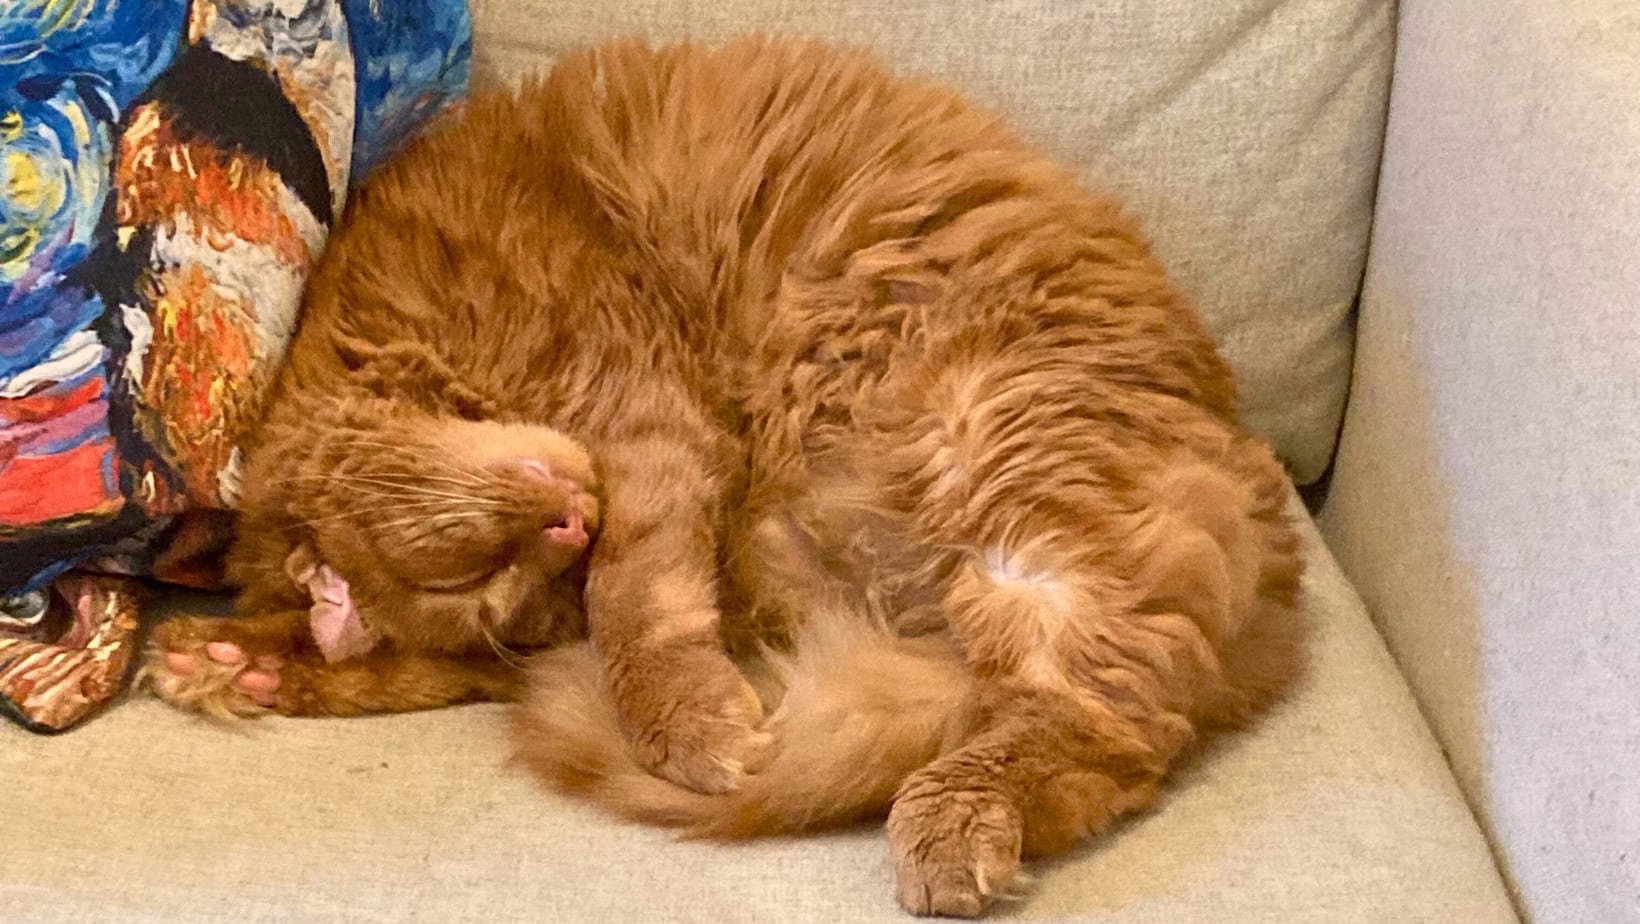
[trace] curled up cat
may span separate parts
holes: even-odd
[[[245,467],[240,534],[231,562],[242,619],[179,619],[159,627],[146,664],[152,687],[175,705],[221,714],[335,714],[412,709],[471,699],[519,699],[515,746],[541,779],[626,817],[726,839],[886,818],[900,904],[918,914],[976,915],[1007,890],[1023,859],[1062,852],[1152,801],[1169,768],[1205,732],[1242,723],[1281,694],[1302,661],[1295,601],[1301,565],[1280,463],[1237,424],[1233,378],[1188,303],[1175,292],[1130,218],[948,89],[894,77],[864,52],[749,38],[716,48],[618,43],[565,56],[543,81],[477,95],[364,185],[311,282],[300,327]],[[541,648],[524,672],[514,652]]]

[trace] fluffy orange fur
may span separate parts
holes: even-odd
[[[421,707],[470,696],[517,696],[520,679],[488,646],[533,647],[586,637],[538,658],[517,723],[518,753],[546,780],[628,817],[734,838],[886,815],[900,902],[912,912],[975,915],[1013,879],[1022,857],[1059,853],[1151,801],[1169,766],[1203,729],[1240,722],[1281,692],[1300,661],[1294,602],[1300,568],[1280,464],[1237,424],[1232,375],[1126,215],[947,89],[893,77],[866,54],[801,43],[742,40],[717,49],[616,44],[564,57],[546,80],[478,96],[368,183],[313,279],[300,330],[246,470],[242,535],[232,563],[247,621],[182,620],[160,633],[150,667],[163,696],[210,711],[314,713]],[[307,595],[290,578],[291,559],[324,561],[347,580],[380,646],[361,660],[324,664],[302,637]],[[599,521],[590,554],[576,562],[553,559],[533,539],[569,506]],[[227,638],[245,655],[179,674],[177,656]],[[251,699],[232,685],[248,663],[282,674],[278,694]],[[517,474],[531,460],[562,476],[551,491]]]

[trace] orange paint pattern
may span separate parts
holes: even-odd
[[[214,505],[218,498],[218,473],[227,463],[252,409],[244,396],[255,390],[247,387],[261,370],[256,369],[248,309],[228,291],[213,285],[205,270],[196,265],[159,271],[152,279],[147,299],[157,334],[145,360],[144,376],[140,386],[143,430],[152,438],[160,434],[182,474],[187,493],[198,502]]]
[[[116,220],[121,227],[173,224],[179,216],[186,215],[211,246],[224,251],[235,240],[272,247],[282,264],[305,268],[313,256],[281,203],[290,199],[281,178],[258,161],[232,155],[201,141],[185,141],[177,138],[154,105],[135,109],[113,175],[117,193]]]
[[[228,464],[245,425],[256,417],[259,400],[272,371],[257,359],[257,291],[241,291],[203,265],[167,266],[165,253],[155,253],[158,264],[143,282],[142,299],[156,334],[143,359],[137,423],[147,439],[172,461],[191,502],[209,507],[222,505],[220,474]],[[180,139],[156,106],[135,109],[114,170],[117,220],[121,227],[148,226],[187,236],[204,246],[222,253],[237,245],[269,250],[276,261],[301,273],[314,257],[285,207],[296,201],[278,176],[260,162],[218,149],[207,142]]]

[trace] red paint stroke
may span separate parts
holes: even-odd
[[[69,391],[43,391],[16,398],[0,398],[0,427],[16,424],[38,423],[65,416],[101,399],[104,384],[101,378],[93,378]]]
[[[35,525],[70,516],[111,512],[123,503],[104,475],[112,468],[115,447],[109,439],[45,457],[18,455],[0,471],[0,523],[16,525]]]

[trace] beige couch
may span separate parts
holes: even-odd
[[[1013,918],[1123,922],[1508,922],[1640,921],[1640,718],[1636,483],[1640,481],[1640,28],[1630,0],[1403,0],[1398,14],[1390,0],[996,0],[475,0],[480,65],[502,79],[544,64],[565,45],[623,32],[714,37],[757,27],[872,43],[907,71],[937,75],[1010,112],[1026,134],[1132,202],[1243,374],[1247,415],[1324,505],[1319,532],[1307,523],[1311,673],[1289,703],[1184,771],[1162,805],[1073,856],[1042,867],[1028,901],[999,912]],[[546,795],[506,763],[504,707],[479,706],[406,716],[334,721],[267,720],[233,733],[138,698],[55,740],[0,729],[0,777],[8,784],[0,921],[897,921],[883,841],[873,830],[731,848],[675,843]]]

